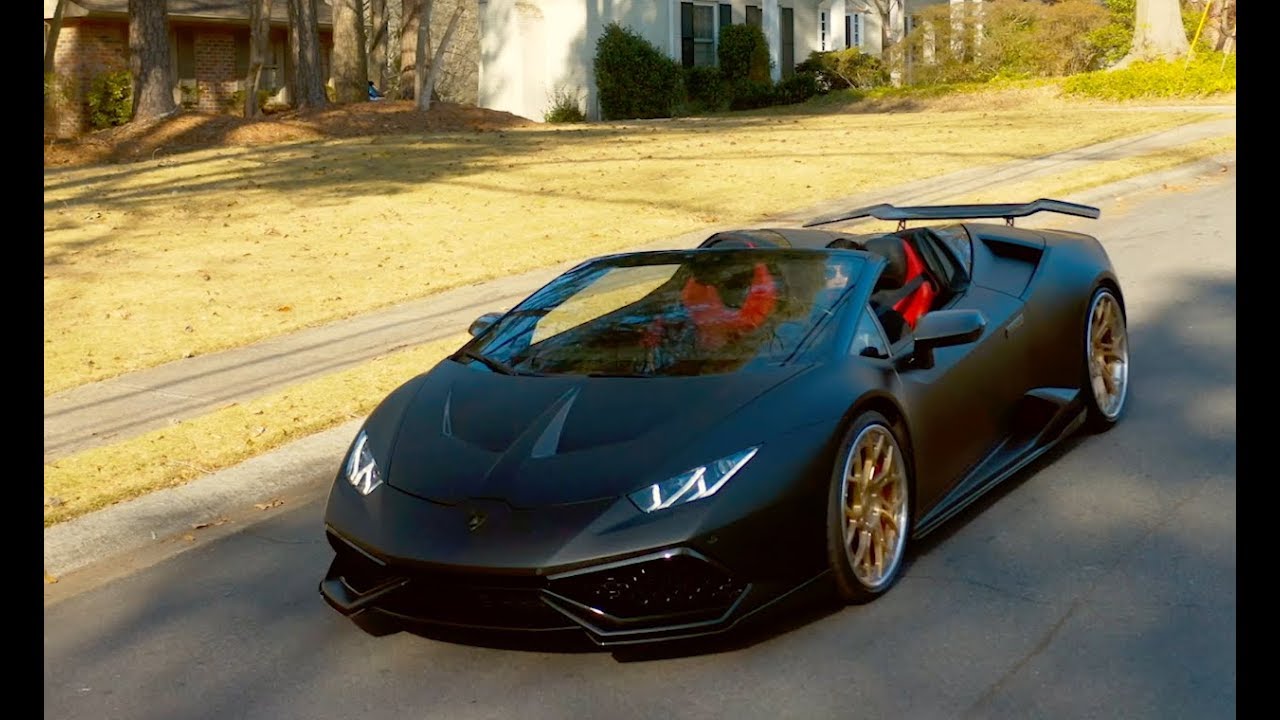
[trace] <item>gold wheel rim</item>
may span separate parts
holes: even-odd
[[[843,536],[846,555],[856,579],[869,590],[878,590],[892,579],[901,560],[906,539],[908,512],[907,477],[901,452],[891,432],[884,425],[875,424],[867,427],[857,436],[846,459],[841,497],[844,516]]]
[[[1115,419],[1122,409],[1127,391],[1128,365],[1127,336],[1124,316],[1118,302],[1110,292],[1103,290],[1095,299],[1089,313],[1088,337],[1090,385],[1098,410],[1109,419]]]

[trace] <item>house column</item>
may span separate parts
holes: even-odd
[[[680,0],[669,0],[668,5],[669,56],[680,64],[682,57],[681,38],[680,31],[681,14]]]
[[[762,19],[763,29],[772,63],[771,70],[771,77],[774,82],[781,81],[781,57],[780,16],[778,0],[762,0]]]
[[[904,5],[904,0],[890,0],[889,29],[887,40],[891,46],[898,44],[904,37],[906,33],[906,17]],[[906,54],[902,52],[902,48],[895,48],[892,52],[894,60],[891,64],[890,79],[893,86],[901,86],[904,80],[902,65],[907,59]]]
[[[847,14],[846,0],[831,0],[829,14],[829,32],[832,50],[842,50],[846,48],[847,40],[845,36],[845,25]]]

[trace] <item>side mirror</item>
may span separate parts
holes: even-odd
[[[490,312],[482,315],[471,324],[468,330],[469,334],[474,337],[478,337],[488,331],[504,314],[500,312]]]
[[[933,366],[933,352],[935,348],[966,344],[977,340],[981,336],[986,324],[986,317],[979,310],[942,310],[928,313],[921,318],[912,333],[913,349],[909,357],[912,367],[929,368]]]

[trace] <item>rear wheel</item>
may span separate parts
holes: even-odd
[[[1087,427],[1094,432],[1109,430],[1118,421],[1124,408],[1127,396],[1129,367],[1126,318],[1121,304],[1111,288],[1103,286],[1096,290],[1091,298],[1085,324],[1084,365],[1088,412]]]
[[[828,509],[828,559],[839,594],[848,603],[865,603],[885,593],[897,579],[910,527],[909,467],[893,425],[880,413],[868,412],[858,417],[847,431],[833,472]]]

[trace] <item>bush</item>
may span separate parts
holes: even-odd
[[[912,59],[908,82],[914,84],[984,82],[998,76],[1019,78],[1058,76],[1084,72],[1105,66],[1104,58],[1126,31],[1107,24],[1116,22],[1106,8],[1094,0],[1060,0],[1054,3],[1044,3],[1032,0],[991,0],[982,4],[982,17],[971,14],[953,22],[948,4],[932,6],[921,13],[921,21],[906,39],[902,49]],[[981,20],[982,38],[980,44],[973,41]]]
[[[876,56],[864,53],[855,47],[842,50],[822,52],[817,51],[811,52],[808,58],[797,67],[797,72],[805,72],[814,74],[819,87],[824,91],[837,90],[849,88],[869,88],[884,85],[889,82],[889,75],[880,59]]]
[[[822,93],[816,73],[805,71],[797,71],[796,73],[778,83],[774,89],[774,104],[793,104],[802,102]]]
[[[597,43],[594,68],[602,115],[607,120],[642,118],[670,117],[675,106],[683,97],[681,67],[654,45],[629,29],[610,22]]]
[[[101,74],[94,78],[89,89],[87,99],[89,113],[87,117],[92,128],[101,129],[122,125],[130,121],[132,113],[132,79],[129,70],[122,69]]]
[[[1136,0],[1103,0],[1103,4],[1108,12],[1109,18],[1107,23],[1091,31],[1085,39],[1094,49],[1098,57],[1097,69],[1111,66],[1125,57],[1131,48],[1134,31]]]
[[[746,80],[755,83],[766,83],[770,81],[771,62],[767,43],[762,30],[759,26],[748,24],[738,24],[720,27],[718,58],[721,75],[731,84]]]
[[[686,93],[688,110],[695,113],[705,111],[715,112],[723,110],[729,106],[731,97],[729,85],[723,80],[718,68],[701,66],[684,67],[684,86]]]
[[[1236,57],[1234,53],[1225,56],[1217,52],[1196,53],[1189,65],[1185,60],[1136,62],[1123,69],[1098,71],[1072,76],[1063,81],[1063,92],[1067,94],[1109,100],[1124,100],[1140,98],[1173,97],[1199,97],[1235,91],[1236,82]]]
[[[576,89],[571,91],[566,88],[559,87],[550,94],[551,105],[544,115],[544,120],[549,123],[566,123],[583,122],[586,118],[581,106],[581,91]]]
[[[767,107],[775,103],[775,89],[773,84],[770,80],[758,81],[743,78],[732,85],[732,98],[730,102],[730,109],[737,110],[753,109]]]
[[[227,111],[239,115],[243,115],[244,111],[244,106],[245,94],[243,89],[234,91],[224,102],[224,106]],[[258,105],[260,111],[265,109],[273,94],[270,90],[264,89],[259,89],[257,93]],[[193,99],[198,100],[198,90],[192,95],[197,96]]]

